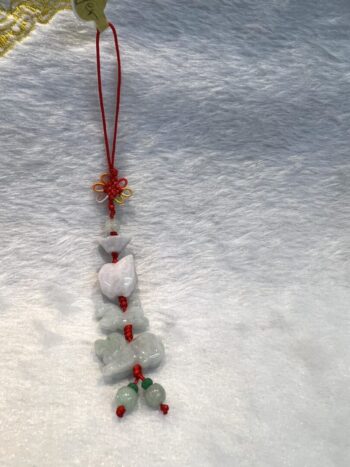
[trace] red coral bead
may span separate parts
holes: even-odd
[[[116,415],[120,418],[122,418],[124,415],[126,411],[125,406],[123,405],[119,406],[118,406],[116,410]]]
[[[166,404],[160,404],[160,409],[163,413],[165,415],[167,414],[169,410],[169,406]]]

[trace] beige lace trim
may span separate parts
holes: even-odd
[[[36,23],[45,24],[49,22],[55,14],[59,11],[71,9],[71,4],[70,0],[11,0],[9,9],[0,6],[0,57],[4,55],[16,45],[20,41],[26,37],[34,28]]]

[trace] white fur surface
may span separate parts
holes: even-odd
[[[115,393],[122,384],[105,385],[92,346],[100,333],[94,314],[96,274],[105,259],[95,245],[105,223],[104,209],[95,203],[89,188],[104,170],[104,152],[96,86],[94,27],[81,23],[69,12],[59,14],[49,26],[39,26],[33,34],[0,62],[0,154],[1,336],[0,465],[8,467],[134,466],[321,467],[346,467],[350,466],[349,319],[349,231],[350,7],[346,0],[260,0],[138,0],[109,1],[107,15],[118,26],[123,62],[124,82],[120,125],[119,168],[136,193],[121,211],[122,233],[133,237],[128,249],[136,256],[141,301],[152,332],[161,336],[166,348],[166,362],[149,375],[166,388],[171,412],[165,417],[142,404],[135,413],[118,421],[110,407]],[[109,111],[113,101],[113,72],[111,36],[104,34],[104,87]]]

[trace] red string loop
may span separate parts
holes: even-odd
[[[117,32],[113,24],[109,22],[108,24],[112,31],[114,40],[117,62],[117,84],[116,97],[115,114],[113,134],[113,140],[112,149],[110,149],[105,111],[103,93],[101,71],[100,48],[100,31],[97,29],[96,36],[96,48],[97,68],[98,88],[99,98],[105,145],[107,161],[111,177],[114,178],[116,173],[115,165],[115,159],[117,142],[118,124],[120,104],[122,75],[121,68],[121,62],[118,39]]]

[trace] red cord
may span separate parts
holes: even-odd
[[[123,296],[119,296],[118,298],[118,302],[120,307],[122,311],[122,312],[126,312],[126,311],[128,307],[128,300],[127,298]]]
[[[120,253],[114,252],[111,253],[112,259],[112,263],[116,263],[118,262],[118,258],[119,254]]]
[[[130,343],[133,339],[133,328],[132,324],[129,324],[124,327],[124,336],[126,341]]]
[[[116,150],[117,140],[118,124],[120,104],[122,75],[121,68],[121,61],[117,33],[113,23],[107,23],[111,29],[113,34],[117,61],[117,84],[116,99],[115,114],[112,151],[110,147],[107,129],[107,125],[104,104],[101,73],[100,48],[100,33],[97,29],[96,36],[96,49],[97,67],[98,89],[100,105],[104,136],[106,152],[107,161],[109,169],[111,175],[114,175],[114,167]]]
[[[133,368],[133,372],[135,379],[136,384],[139,380],[141,380],[143,381],[145,379],[143,374],[141,365],[140,364],[136,364]]]

